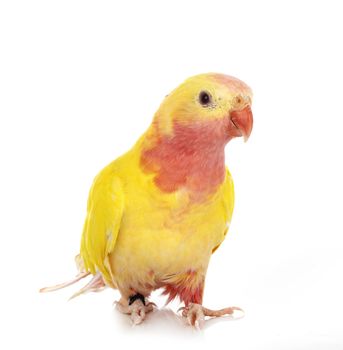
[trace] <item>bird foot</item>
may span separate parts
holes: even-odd
[[[125,314],[129,314],[131,318],[132,322],[133,325],[137,325],[143,322],[146,316],[146,314],[154,310],[154,307],[157,307],[155,303],[151,302],[149,302],[145,304],[144,303],[141,299],[135,299],[131,304],[125,305],[120,301],[119,302],[115,302],[117,310]]]
[[[226,315],[233,315],[234,311],[238,311],[245,312],[238,307],[230,307],[218,310],[213,310],[206,308],[199,304],[191,303],[189,305],[181,308],[178,311],[182,310],[182,316],[187,319],[187,321],[190,325],[196,327],[194,328],[199,329],[203,327],[206,316],[211,317],[220,317]]]

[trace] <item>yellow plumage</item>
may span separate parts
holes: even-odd
[[[206,273],[210,257],[224,239],[230,223],[234,205],[234,195],[233,182],[229,171],[225,166],[224,147],[229,140],[237,136],[249,136],[252,127],[251,92],[247,85],[233,77],[213,73],[195,76],[187,80],[165,98],[156,114],[150,127],[137,142],[132,149],[105,167],[96,177],[89,194],[87,213],[82,236],[79,263],[84,274],[88,272],[96,276],[88,287],[82,290],[96,289],[104,284],[120,290],[123,306],[133,296],[148,297],[153,289],[164,288],[170,300],[177,296],[188,306],[192,303],[201,304]]]
[[[88,210],[82,238],[81,253],[86,269],[94,274],[98,269],[105,279],[108,285],[119,288],[122,294],[126,297],[133,293],[149,294],[151,290],[169,284],[178,287],[184,278],[190,271],[194,272],[186,287],[190,294],[203,282],[211,253],[220,245],[224,238],[231,220],[234,203],[233,181],[228,170],[220,183],[209,191],[205,188],[199,199],[192,199],[194,190],[188,188],[187,183],[173,191],[165,191],[157,186],[155,180],[159,168],[147,172],[142,164],[142,152],[160,144],[158,138],[173,138],[175,130],[174,123],[213,123],[219,118],[224,118],[230,110],[237,94],[250,98],[250,90],[240,81],[233,79],[229,80],[230,89],[225,79],[220,80],[213,75],[201,75],[188,80],[165,99],[156,115],[152,125],[131,150],[107,166],[96,178],[89,195]],[[205,108],[195,101],[203,89],[216,98],[216,108]],[[219,152],[214,146],[212,152]],[[182,156],[175,152],[174,157]],[[209,124],[208,128],[215,128]]]

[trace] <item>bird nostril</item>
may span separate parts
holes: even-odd
[[[234,99],[234,107],[240,109],[246,106],[246,105],[250,105],[251,101],[251,100],[249,96],[245,96],[237,95]]]
[[[237,95],[234,99],[234,108],[241,109],[243,108],[246,103],[246,99],[245,96],[239,95]]]

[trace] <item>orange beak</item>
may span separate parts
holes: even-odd
[[[251,133],[253,125],[253,117],[252,112],[250,106],[246,106],[244,109],[240,110],[235,110],[230,113],[230,119],[233,126],[235,128],[233,136],[242,136],[244,137],[244,141],[247,141]]]

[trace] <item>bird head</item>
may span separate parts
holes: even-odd
[[[171,136],[180,131],[185,130],[198,130],[198,133],[208,140],[212,139],[227,142],[233,138],[241,136],[246,140],[248,139],[252,130],[253,120],[251,109],[252,97],[251,89],[243,82],[236,78],[226,75],[215,73],[208,73],[194,76],[188,79],[169,94],[165,98],[155,116],[154,120],[158,125],[159,129],[163,134]]]

